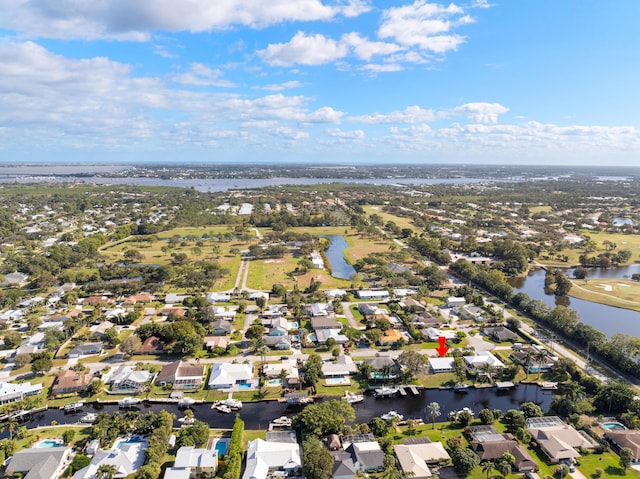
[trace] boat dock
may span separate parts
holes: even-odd
[[[398,395],[403,398],[408,396],[409,392],[412,396],[419,396],[422,389],[424,389],[424,386],[408,385],[396,385],[392,386],[383,386],[379,387],[373,386],[369,386],[368,390],[373,392],[375,398],[385,398],[392,397]]]
[[[510,390],[515,388],[515,383],[508,381],[504,381],[500,382],[496,382],[495,385],[498,391]]]

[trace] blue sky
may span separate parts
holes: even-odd
[[[584,0],[469,0],[457,3],[384,0],[0,0],[0,162],[196,162],[467,163],[640,165],[640,28],[640,2],[629,0],[611,2]]]

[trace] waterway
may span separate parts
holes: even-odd
[[[640,312],[606,305],[579,299],[566,297],[559,298],[552,294],[545,294],[544,289],[545,270],[536,270],[530,272],[528,276],[521,278],[516,278],[511,282],[515,293],[522,292],[527,294],[532,299],[541,300],[552,308],[558,305],[566,306],[576,311],[581,321],[592,326],[610,337],[618,332],[640,337]],[[626,267],[603,269],[598,268],[588,269],[588,278],[619,279],[630,278],[632,274],[640,273],[640,264],[634,264]],[[571,268],[567,272],[569,278],[573,276]]]
[[[441,412],[440,421],[446,420],[448,413],[468,407],[476,414],[483,408],[506,410],[517,409],[524,402],[536,402],[544,411],[548,411],[554,392],[540,389],[536,384],[518,385],[514,390],[498,391],[494,388],[472,389],[467,393],[456,393],[451,390],[421,390],[419,396],[408,396],[404,398],[377,399],[369,395],[365,396],[364,402],[354,405],[357,423],[367,422],[372,418],[386,413],[390,410],[394,410],[408,418],[421,418],[427,423],[426,406],[432,402],[438,402]],[[284,415],[291,417],[300,411],[302,407],[292,407],[276,401],[265,401],[244,404],[239,416],[244,420],[246,429],[260,430],[268,428],[269,421]],[[67,413],[58,409],[50,409],[33,415],[25,424],[29,429],[40,426],[49,426],[54,419],[58,424],[76,424],[86,412],[107,412],[111,414],[119,410],[123,415],[128,409],[119,409],[117,405],[99,405],[91,402],[81,411],[74,413]],[[232,428],[235,415],[221,413],[211,408],[211,404],[196,404],[191,407],[197,419],[205,421],[213,428],[227,429]],[[130,409],[143,412],[167,410],[179,418],[185,413],[174,404],[144,404],[137,408]],[[8,436],[8,431],[4,430],[0,435],[0,439]],[[182,424],[176,420],[173,426],[178,427]]]
[[[344,255],[344,250],[349,246],[343,236],[339,235],[327,235],[322,237],[329,239],[330,243],[329,249],[325,250],[325,254],[331,266],[332,276],[344,279],[348,279],[356,272],[352,265],[346,262]]]

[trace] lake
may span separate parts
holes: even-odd
[[[344,255],[344,250],[349,246],[343,236],[339,235],[325,235],[322,237],[329,239],[330,243],[329,249],[325,250],[325,254],[331,266],[332,276],[344,279],[348,279],[356,272],[352,265],[346,262]]]
[[[581,321],[592,326],[610,337],[617,333],[623,333],[635,336],[640,336],[640,312],[629,310],[569,297],[557,298],[554,294],[545,294],[544,289],[545,270],[536,270],[530,272],[528,276],[521,278],[516,278],[510,282],[514,288],[514,293],[523,292],[533,299],[541,300],[552,308],[558,305],[564,305],[576,311]],[[626,267],[605,269],[597,268],[588,269],[588,278],[629,278],[632,274],[640,273],[640,264],[634,264]],[[572,270],[570,269],[565,272],[572,278]]]

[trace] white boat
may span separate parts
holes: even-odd
[[[231,413],[231,409],[230,407],[223,404],[219,404],[214,407],[219,411],[219,412],[229,414],[227,413]]]
[[[98,415],[95,413],[88,413],[86,414],[80,418],[80,422],[83,423],[94,423],[97,419]]]
[[[556,382],[543,382],[540,387],[544,390],[557,390],[558,388],[558,383]]]
[[[465,393],[469,392],[470,385],[462,383],[457,383],[459,384],[454,385],[453,390],[458,393]]]
[[[126,397],[118,401],[118,406],[122,408],[132,407],[140,404],[142,399],[130,397]]]
[[[347,391],[342,399],[346,401],[351,404],[354,404],[359,403],[364,401],[364,395],[360,394],[354,394]]]
[[[184,397],[179,400],[177,404],[179,408],[186,408],[196,403],[196,400],[193,399],[188,397]]]
[[[234,410],[242,409],[243,406],[241,401],[237,399],[230,398],[225,400],[220,401],[220,404],[228,407]]]
[[[292,419],[286,416],[282,416],[270,422],[275,426],[286,427],[291,427],[292,423]]]
[[[375,389],[374,393],[374,397],[379,398],[391,397],[398,393],[398,388],[393,387],[383,386],[383,387]]]
[[[83,408],[84,406],[84,402],[80,401],[78,402],[73,402],[66,405],[63,408],[65,412],[75,412]]]
[[[195,417],[182,417],[177,420],[180,422],[184,425],[190,425],[194,424],[196,420]]]
[[[398,413],[394,410],[390,410],[389,412],[380,416],[382,420],[392,420],[397,418],[398,420],[402,421],[404,417],[404,416]]]

